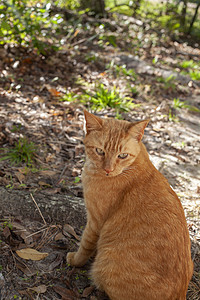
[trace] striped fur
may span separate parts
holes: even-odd
[[[111,300],[181,300],[186,299],[187,288],[193,272],[193,264],[191,260],[190,245],[190,240],[183,209],[177,196],[161,173],[150,162],[146,149],[141,140],[148,121],[133,123],[111,119],[101,119],[85,111],[86,127],[87,133],[85,138],[86,160],[82,177],[84,192],[85,203],[87,210],[87,224],[82,237],[81,244],[77,252],[67,254],[68,263],[75,266],[83,266],[91,256],[95,257],[91,272],[93,281],[96,286],[106,292]]]

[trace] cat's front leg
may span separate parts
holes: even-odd
[[[96,248],[96,244],[98,239],[98,235],[94,229],[92,229],[92,227],[90,223],[87,223],[86,227],[83,233],[80,246],[77,252],[69,252],[67,255],[67,264],[68,262],[71,266],[75,266],[79,267],[84,265],[93,254],[95,252]]]

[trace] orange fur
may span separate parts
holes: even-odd
[[[104,290],[112,300],[181,300],[186,299],[187,288],[193,272],[193,264],[191,258],[189,235],[183,209],[177,196],[161,173],[150,162],[147,151],[141,140],[143,133],[148,121],[133,123],[111,119],[101,119],[85,111],[86,127],[87,133],[85,138],[86,160],[82,177],[85,202],[87,210],[87,224],[82,237],[81,244],[77,252],[67,254],[68,263],[75,266],[83,266],[91,256],[95,256],[91,272],[93,281],[98,288]]]

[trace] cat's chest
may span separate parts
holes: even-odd
[[[84,196],[85,202],[87,209],[91,211],[98,210],[102,215],[107,213],[111,208],[118,200],[120,196],[120,192],[121,190],[114,180],[100,178],[98,177],[87,176],[87,174],[84,174],[83,178],[82,176],[83,186]]]
[[[112,181],[108,179],[96,178],[91,176],[85,176],[85,179],[83,176],[83,188],[85,197],[89,197],[91,196],[97,198],[101,198],[103,199],[111,197],[109,196],[116,197],[118,196],[119,190],[116,186],[116,184],[112,179]]]

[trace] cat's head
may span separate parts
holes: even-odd
[[[113,119],[103,119],[96,116],[84,110],[86,130],[86,136],[84,140],[87,158],[87,164],[93,172],[98,173],[98,175],[107,176],[116,176],[128,170],[134,162],[140,151],[141,144],[141,140],[144,133],[144,130],[147,125],[149,120],[133,123],[126,121],[119,120]]]

